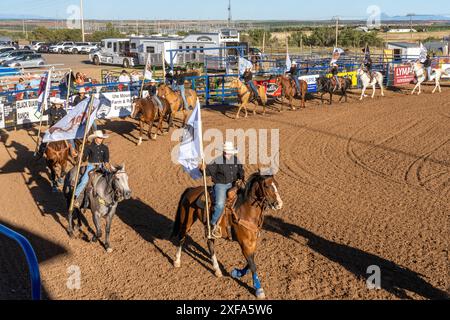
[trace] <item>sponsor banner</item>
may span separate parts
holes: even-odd
[[[102,119],[123,118],[131,115],[132,111],[132,96],[130,91],[126,91],[122,92],[103,93],[104,98],[110,101],[110,106],[103,103],[100,106],[97,112],[97,118]]]
[[[4,113],[3,108],[4,110],[3,105],[4,104],[0,104],[0,129],[1,129],[5,128]]]
[[[303,76],[299,77],[299,80],[302,80],[306,82],[308,86],[308,92],[311,93],[316,93],[317,91],[317,79],[321,76],[319,75],[305,75],[307,76]]]
[[[449,75],[444,74],[443,73],[442,78],[449,79],[450,79],[450,64],[442,64],[441,67],[441,69],[445,71]]]
[[[404,65],[402,66],[398,66],[394,68],[394,85],[401,85],[410,84],[415,78],[415,76],[412,71],[410,66]]]
[[[38,108],[39,104],[38,99],[34,99],[30,100],[24,100],[15,102],[16,112],[16,125],[23,125],[23,124],[39,122],[40,120],[40,112],[38,112]],[[47,116],[43,116],[43,121],[45,121],[49,118]]]

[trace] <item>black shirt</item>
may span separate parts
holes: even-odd
[[[147,89],[149,93],[150,96],[156,96],[157,92],[157,87],[154,85],[150,85],[152,86],[148,86]]]
[[[251,71],[246,71],[245,73],[244,71],[243,77],[245,82],[248,82],[253,80],[253,75]]]
[[[432,62],[430,58],[428,56],[424,63],[424,67],[426,68],[431,67]]]
[[[241,165],[235,155],[231,160],[227,161],[225,157],[222,156],[214,161],[212,164],[207,165],[206,170],[207,176],[211,176],[214,183],[217,184],[228,184],[236,182],[238,180],[244,180],[245,174],[242,163]]]
[[[89,163],[109,163],[109,148],[104,144],[97,145],[95,142],[87,146],[84,152],[83,160],[85,161],[87,159]]]
[[[293,66],[292,66],[289,71],[288,74],[290,74],[292,76],[296,76],[298,74],[297,69],[298,71],[297,67]]]
[[[87,98],[85,95],[84,98],[83,97],[82,99],[80,95],[77,95],[74,100],[73,102],[73,106],[76,106]]]
[[[185,81],[185,76],[181,74],[179,75],[175,75],[174,78],[175,83],[180,86],[183,85],[184,85]]]
[[[50,126],[53,126],[68,114],[67,113],[61,106],[60,108],[52,107],[51,109],[45,110],[43,114],[49,116],[49,120],[48,121]]]

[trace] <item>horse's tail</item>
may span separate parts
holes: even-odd
[[[266,89],[264,86],[260,86],[259,91],[260,99],[261,97],[261,101],[265,107],[266,104],[267,106],[268,99]]]
[[[181,222],[182,214],[183,202],[185,199],[187,194],[190,190],[191,189],[187,189],[182,195],[179,201],[179,202],[175,219],[173,226],[172,232],[170,238],[172,239],[180,236],[181,230],[182,220]]]

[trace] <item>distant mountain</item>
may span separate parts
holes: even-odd
[[[39,20],[44,20],[53,19],[51,18],[46,17],[31,15],[11,14],[6,14],[0,13],[0,20],[20,20],[24,19]]]
[[[413,22],[414,21],[450,21],[450,16],[430,15],[416,15],[412,17]],[[411,17],[407,16],[390,16],[385,13],[381,13],[381,20],[388,21],[410,21]]]

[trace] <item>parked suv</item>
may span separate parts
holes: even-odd
[[[12,60],[16,58],[21,57],[27,54],[31,54],[35,53],[34,51],[30,50],[15,50],[13,51],[9,51],[2,54],[0,54],[0,64],[2,64],[5,62]]]
[[[29,53],[31,54],[26,54],[22,56],[17,57],[11,60],[4,62],[3,65],[4,67],[19,68],[35,68],[40,67],[46,65],[46,61],[45,60],[42,56],[41,54],[33,53]]]
[[[49,52],[54,53],[60,53],[60,54],[64,52],[65,47],[74,46],[75,43],[73,42],[61,42],[56,45],[52,46],[49,48]]]

